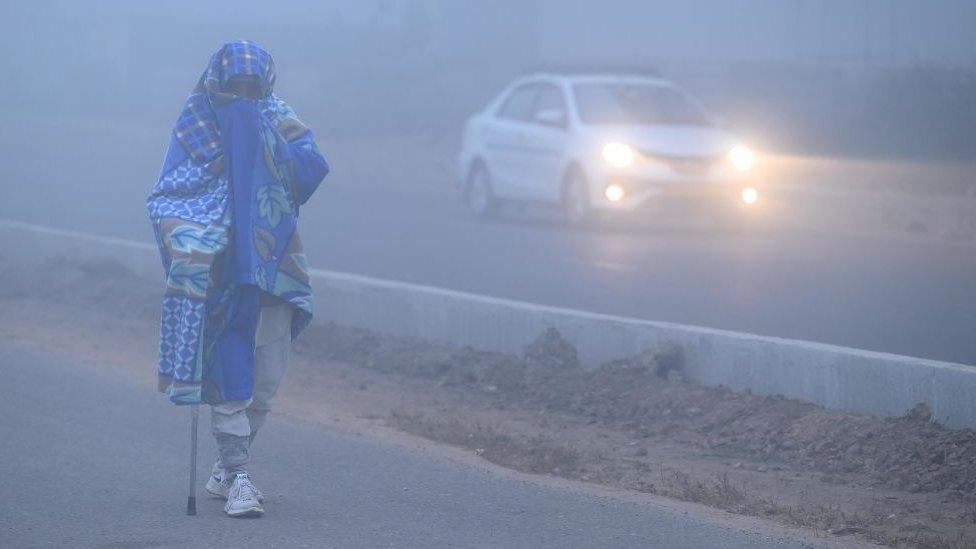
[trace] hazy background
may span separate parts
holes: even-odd
[[[0,25],[0,96],[7,107],[0,130],[0,217],[150,242],[144,199],[156,178],[174,119],[213,51],[229,39],[253,38],[273,53],[278,67],[278,89],[315,133],[334,171],[302,213],[302,234],[313,266],[593,311],[694,324],[976,364],[976,31],[976,2],[965,0],[713,0],[709,1],[389,0],[262,2],[251,1],[46,1],[5,2]],[[726,235],[664,224],[647,231],[572,231],[550,218],[517,214],[496,223],[477,223],[459,204],[454,166],[462,124],[517,74],[542,64],[637,64],[654,67],[695,94],[761,154],[763,224],[751,235]]]
[[[652,65],[698,94],[715,110],[769,148],[850,155],[974,156],[976,143],[976,3],[966,0],[726,0],[675,2],[640,0],[577,1],[551,0],[380,0],[265,3],[252,1],[173,2],[77,1],[7,2],[7,14],[0,24],[5,98],[18,114],[52,115],[95,114],[158,123],[169,122],[213,51],[230,38],[253,38],[273,52],[280,70],[279,88],[325,136],[387,132],[456,131],[463,117],[482,105],[498,88],[522,70],[544,63],[614,62]]]

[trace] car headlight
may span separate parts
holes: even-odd
[[[753,167],[755,160],[755,153],[749,148],[742,145],[737,145],[730,150],[728,154],[729,161],[730,161],[734,168],[740,171],[748,171]]]
[[[741,191],[740,197],[742,201],[746,204],[754,204],[758,201],[759,195],[758,191],[752,187],[747,187]]]
[[[605,161],[613,167],[624,168],[631,166],[635,159],[636,155],[633,149],[627,145],[615,142],[610,142],[605,145],[602,150],[602,156]]]
[[[607,199],[612,202],[618,202],[623,199],[626,194],[624,188],[620,185],[615,183],[611,183],[604,189],[604,194]]]

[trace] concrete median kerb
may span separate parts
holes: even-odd
[[[922,402],[932,410],[932,420],[951,427],[976,427],[976,367],[821,344],[669,323],[613,316],[533,304],[353,274],[312,269],[312,280],[316,293],[316,321],[362,328],[392,335],[414,337],[440,344],[516,354],[546,329],[553,328],[577,348],[579,361],[590,369],[610,360],[636,355],[649,349],[671,348],[680,350],[686,379],[708,385],[721,385],[762,395],[778,394],[811,402],[828,408],[888,416],[901,416]],[[53,256],[112,258],[144,278],[160,278],[160,264],[155,245],[24,223],[0,220],[4,257],[34,261]]]

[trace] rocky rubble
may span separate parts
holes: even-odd
[[[482,352],[468,348],[450,349],[402,338],[383,337],[363,331],[333,326],[312,329],[315,335],[304,338],[305,351],[401,374],[437,379],[439,384],[457,386],[488,395],[500,403],[573,414],[616,429],[624,429],[651,443],[668,440],[692,445],[714,454],[807,471],[823,472],[826,481],[845,483],[855,477],[900,490],[928,492],[950,490],[969,495],[976,487],[976,431],[947,429],[931,422],[927,408],[922,404],[901,418],[884,418],[827,410],[811,404],[776,396],[758,396],[721,387],[705,387],[682,381],[680,352],[674,348],[656,349],[588,371],[581,367],[574,348],[553,329],[545,331],[518,356]]]

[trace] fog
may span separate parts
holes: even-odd
[[[472,2],[387,0],[363,2],[289,2],[270,10],[260,2],[170,2],[165,4],[116,1],[12,3],[3,24],[5,99],[17,106],[16,114],[101,113],[160,124],[168,122],[212,51],[232,37],[247,37],[265,45],[274,54],[282,74],[278,91],[303,108],[323,136],[428,130],[456,132],[464,117],[478,108],[516,74],[546,64],[608,64],[649,66],[685,85],[736,126],[761,135],[766,147],[837,154],[955,156],[976,155],[972,101],[976,96],[973,69],[976,64],[976,6],[965,0],[914,2],[899,0],[773,0],[670,2],[616,1],[602,2],[522,1]]]
[[[0,27],[2,96],[8,106],[0,136],[4,164],[2,218],[149,242],[143,200],[156,178],[175,117],[211,54],[229,39],[251,38],[273,53],[278,70],[277,90],[313,130],[333,171],[302,215],[312,266],[588,310],[731,329],[972,363],[976,361],[973,261],[973,164],[976,154],[976,4],[966,0],[918,2],[904,0],[582,1],[376,1],[267,3],[246,0],[206,2],[8,2]],[[708,108],[732,132],[760,152],[762,225],[747,235],[716,235],[688,220],[652,222],[652,229],[611,226],[579,231],[564,227],[548,212],[513,210],[494,223],[477,222],[462,206],[457,163],[464,123],[520,74],[569,65],[640,67],[677,83]]]
[[[976,547],[976,12],[974,0],[4,0],[0,26],[0,310],[0,547],[716,547]],[[283,109],[269,109],[252,73],[220,83],[223,92],[194,96],[192,117],[180,112],[215,52],[235,51],[224,67],[268,59],[241,39],[254,41],[274,57],[276,87],[315,139]]]

